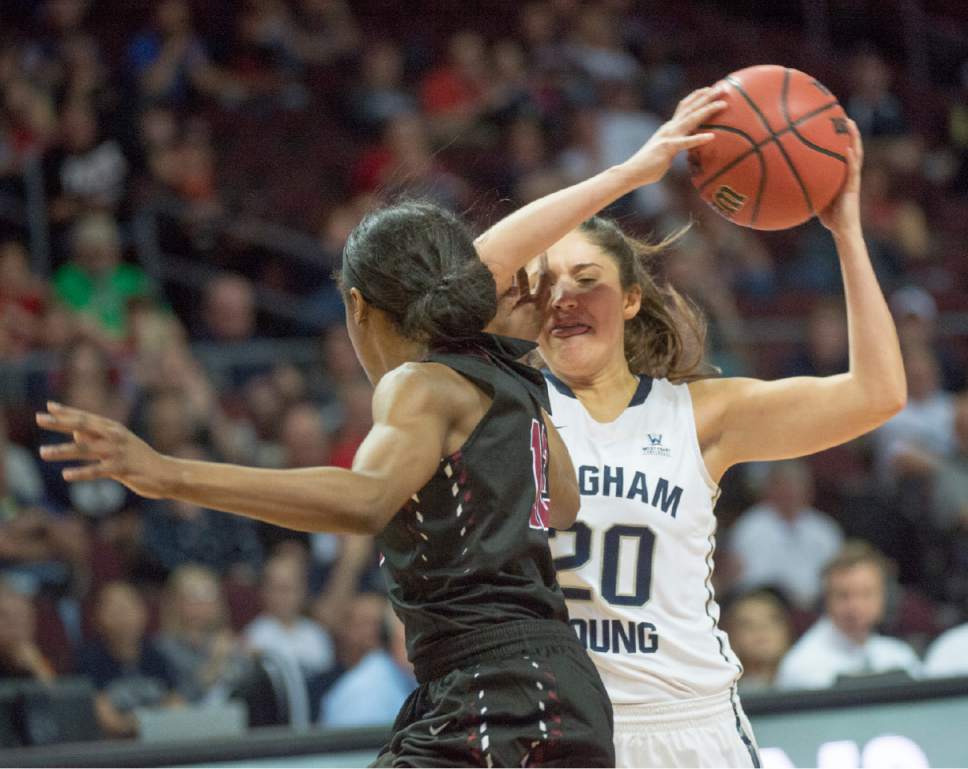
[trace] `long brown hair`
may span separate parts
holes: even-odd
[[[617,265],[622,289],[627,291],[637,285],[641,291],[641,305],[637,315],[625,322],[624,348],[627,361],[632,373],[667,379],[674,382],[687,382],[713,374],[716,370],[704,361],[706,322],[700,310],[690,301],[672,287],[658,282],[653,275],[653,261],[686,233],[687,226],[656,243],[650,243],[630,237],[612,220],[597,216],[584,222],[579,228],[583,235],[609,255]]]

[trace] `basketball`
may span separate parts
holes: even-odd
[[[779,230],[799,225],[827,207],[841,189],[847,174],[847,152],[850,142],[846,113],[830,90],[816,79],[800,71],[776,65],[759,65],[737,71],[724,78],[726,107],[698,129],[716,134],[716,139],[688,153],[692,182],[705,201],[724,217],[740,225],[763,230]]]

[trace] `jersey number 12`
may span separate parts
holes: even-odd
[[[652,567],[655,544],[655,534],[649,527],[617,524],[606,530],[602,539],[602,574],[601,593],[604,599],[614,605],[641,606],[649,601],[651,589]],[[552,531],[552,535],[557,537],[570,536],[574,538],[574,554],[558,557],[553,561],[558,572],[579,569],[590,559],[594,544],[592,530],[579,520],[569,530],[558,532]],[[634,570],[632,582],[633,592],[619,590],[619,571],[622,539],[632,542],[636,555],[631,559]],[[592,600],[591,591],[584,588],[562,587],[563,595],[570,600]],[[626,557],[625,564],[630,563]]]

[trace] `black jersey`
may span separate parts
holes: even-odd
[[[442,460],[432,479],[400,510],[378,537],[392,604],[405,625],[409,658],[416,662],[430,644],[499,623],[520,620],[547,619],[567,620],[567,610],[558,585],[548,543],[547,436],[540,409],[548,404],[544,380],[539,373],[515,360],[533,348],[529,343],[482,334],[458,346],[432,352],[425,360],[450,366],[493,398],[488,411],[460,449]]]

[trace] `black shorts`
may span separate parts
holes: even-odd
[[[393,726],[393,735],[373,766],[457,767],[462,766],[570,766],[597,767],[614,766],[612,707],[599,676],[568,624],[548,620],[506,622],[430,648],[414,666],[420,684],[404,703]]]

